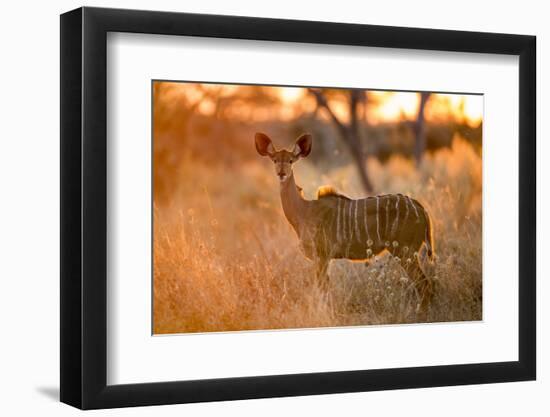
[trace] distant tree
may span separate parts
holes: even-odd
[[[246,120],[254,120],[258,112],[270,112],[281,104],[280,98],[274,94],[271,87],[257,86],[246,86],[246,88],[239,88],[227,90],[222,86],[210,97],[206,97],[213,102],[215,111],[213,113],[218,119],[229,120],[234,120],[237,111],[239,119]]]
[[[154,138],[153,154],[154,166],[154,193],[156,202],[166,202],[172,194],[175,183],[173,179],[175,178],[187,145],[187,133],[193,117],[202,102],[215,96],[216,91],[205,89],[200,83],[188,88],[195,94],[186,94],[179,83],[163,82],[154,82],[153,87],[153,116]]]
[[[420,166],[426,147],[426,136],[425,121],[425,117],[424,113],[426,104],[430,97],[431,93],[427,92],[421,92],[420,95],[420,101],[416,120],[413,128],[415,136],[415,143],[414,154],[417,166]]]
[[[354,161],[362,184],[365,190],[369,194],[373,192],[373,187],[368,174],[366,153],[362,145],[360,123],[366,121],[361,119],[365,117],[366,112],[364,110],[362,116],[359,112],[359,108],[361,104],[366,108],[367,96],[365,91],[361,90],[349,90],[344,93],[346,102],[349,112],[349,120],[347,123],[340,119],[335,113],[329,102],[328,96],[331,95],[331,90],[314,88],[308,88],[309,93],[315,97],[318,109],[322,109],[327,113],[340,135],[343,141],[347,146]],[[318,112],[316,108],[315,114]]]

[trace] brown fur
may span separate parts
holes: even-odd
[[[329,185],[324,185],[320,187],[319,187],[317,191],[317,199],[319,199],[325,197],[335,196],[338,197],[349,198],[337,192],[335,188]]]
[[[340,194],[334,188],[326,186],[319,188],[316,200],[305,200],[299,187],[295,184],[291,165],[300,158],[306,157],[311,150],[311,135],[301,135],[292,151],[283,150],[277,151],[268,137],[262,134],[256,134],[256,147],[259,153],[272,159],[281,185],[281,200],[285,216],[296,232],[305,255],[316,262],[319,279],[326,284],[328,280],[327,270],[330,260],[335,259],[361,260],[368,264],[378,255],[387,252],[398,258],[409,276],[415,283],[421,300],[420,308],[425,314],[433,295],[433,281],[426,276],[422,264],[422,248],[426,248],[428,259],[432,262],[435,256],[433,229],[430,217],[424,207],[416,200],[401,194],[391,194],[354,200]]]

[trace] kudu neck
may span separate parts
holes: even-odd
[[[288,179],[280,184],[281,201],[285,215],[296,231],[300,234],[300,227],[301,221],[306,212],[307,201],[303,197],[300,190],[297,186],[295,182],[293,173],[291,173]]]
[[[281,182],[280,181],[280,185],[281,195],[285,194],[286,196],[299,198],[303,200],[298,186],[296,185],[294,177],[293,172],[291,172],[287,179]]]

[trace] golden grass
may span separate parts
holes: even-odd
[[[169,333],[324,327],[417,322],[417,296],[405,272],[388,257],[367,268],[363,264],[346,261],[333,261],[329,270],[331,281],[329,290],[322,290],[316,282],[313,263],[305,258],[299,250],[297,237],[285,219],[280,204],[278,186],[270,161],[257,159],[230,169],[185,160],[178,175],[180,186],[170,206],[155,206],[154,217],[154,334]],[[393,156],[385,166],[374,160],[369,160],[369,170],[379,193],[393,192],[409,193],[427,207],[434,220],[437,260],[432,271],[436,280],[436,292],[427,318],[429,322],[481,320],[482,314],[481,159],[466,142],[456,137],[452,148],[427,157],[419,171],[410,160]],[[313,198],[318,185],[331,184],[352,197],[362,197],[353,165],[322,174],[305,160],[295,165],[295,176],[308,198]]]

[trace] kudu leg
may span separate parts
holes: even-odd
[[[432,279],[426,276],[419,263],[418,257],[415,260],[406,264],[405,269],[410,279],[414,282],[420,301],[418,311],[419,318],[426,321],[428,312],[434,293]]]

